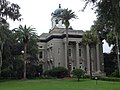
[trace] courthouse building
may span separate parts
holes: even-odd
[[[74,30],[70,27],[68,30],[68,34],[69,38],[68,40],[69,42],[68,51],[69,51],[68,55],[69,59],[68,57],[69,62],[67,61],[66,48],[66,30],[64,25],[63,25],[61,20],[60,17],[58,17],[61,13],[63,9],[62,9],[60,5],[59,4],[59,8],[54,11],[51,15],[52,15],[51,22],[52,23],[51,28],[48,33],[43,33],[40,35],[38,44],[39,46],[39,52],[38,56],[40,63],[42,66],[44,71],[50,69],[54,68],[52,67],[57,67],[59,66],[67,68],[68,63],[69,65],[71,70],[75,69],[76,68],[80,68],[84,70],[89,74],[90,70],[89,46],[87,45],[83,45],[81,41],[82,41],[82,37],[84,33],[84,31],[82,30]],[[104,66],[103,55],[102,44],[100,43],[93,47],[92,46],[92,51],[91,56],[92,60],[92,69],[93,75],[97,75],[95,74],[101,75],[104,71]]]

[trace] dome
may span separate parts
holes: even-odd
[[[61,7],[60,3],[59,5],[59,8],[54,11],[53,16],[57,16],[61,15],[61,14],[63,10]]]

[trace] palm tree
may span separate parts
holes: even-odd
[[[34,31],[35,31],[35,28],[27,27],[26,25],[24,26],[20,25],[18,29],[17,27],[15,30],[17,37],[18,42],[19,40],[23,42],[24,44],[24,53],[23,51],[24,55],[24,67],[23,78],[24,80],[27,79],[26,76],[26,67],[27,53],[27,48],[30,37],[33,37],[31,36],[36,35]]]
[[[88,45],[89,46],[89,50],[90,62],[90,77],[92,80],[92,66],[91,53],[91,48],[98,43],[99,40],[97,35],[91,31],[86,31],[83,36],[82,41],[82,42],[84,45]]]
[[[68,52],[68,28],[70,25],[69,19],[70,21],[73,17],[75,20],[76,16],[73,11],[72,13],[72,10],[68,10],[68,7],[66,10],[65,8],[60,16],[64,25],[65,25],[66,31],[66,48],[67,52],[66,53],[67,57],[66,55],[67,59],[67,68],[70,69],[69,66]]]

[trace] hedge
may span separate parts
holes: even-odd
[[[120,78],[110,77],[101,77],[100,80],[107,81],[113,81],[120,82]]]

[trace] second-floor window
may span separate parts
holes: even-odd
[[[81,49],[79,49],[79,56],[81,56]]]
[[[41,50],[39,53],[39,58],[42,59],[43,57],[43,52]]]
[[[71,52],[72,54],[71,50],[70,48],[68,52],[69,56],[71,56]]]

